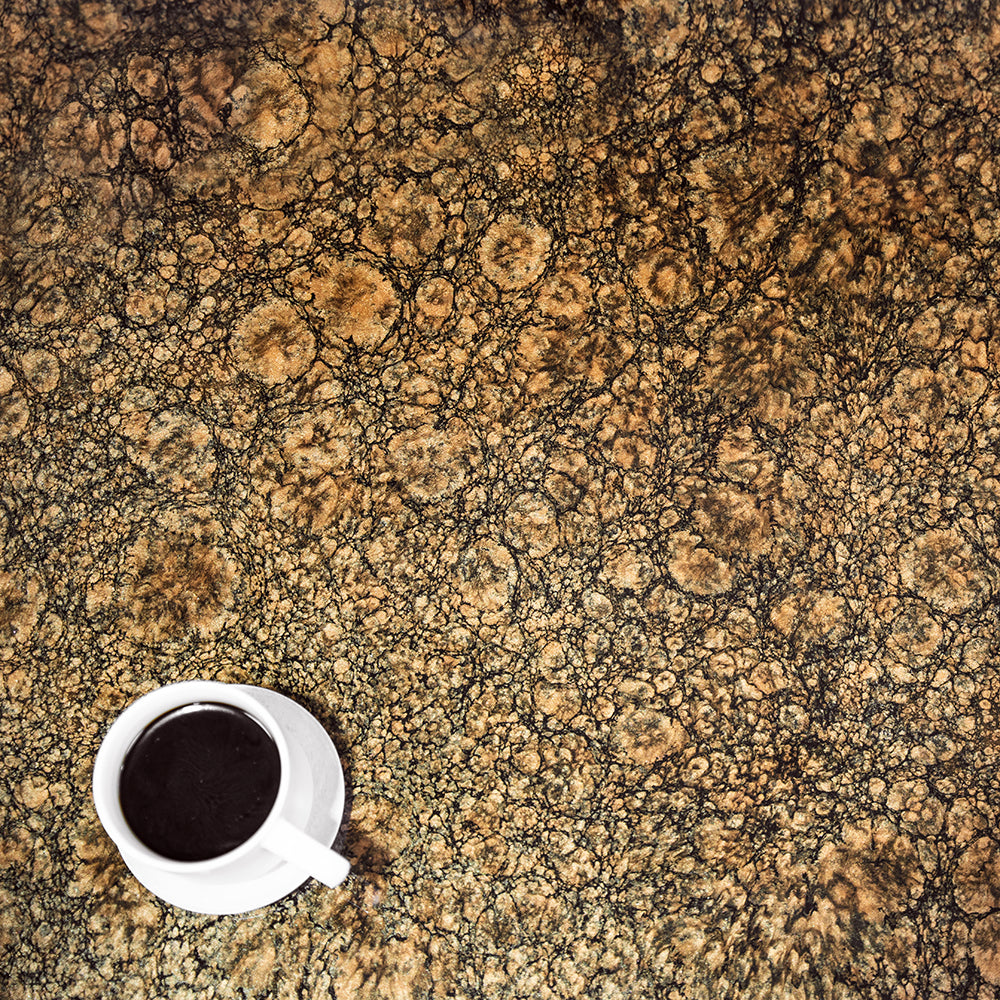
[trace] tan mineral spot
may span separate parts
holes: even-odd
[[[654,566],[648,554],[636,548],[628,547],[617,552],[606,562],[604,572],[611,585],[619,590],[642,591],[652,580],[654,573]]]
[[[462,488],[468,479],[472,465],[477,459],[478,451],[468,425],[456,419],[441,427],[425,422],[404,430],[393,436],[387,444],[388,471],[384,476],[399,482],[404,492],[419,499],[432,500],[453,494]]]
[[[291,142],[305,127],[308,114],[308,102],[284,67],[271,59],[261,58],[239,79],[232,92],[233,112],[230,119],[232,125],[260,150],[269,150]]]
[[[401,185],[385,184],[374,192],[375,218],[374,225],[365,229],[364,242],[371,249],[412,268],[424,260],[437,248],[444,235],[444,207],[435,195],[411,181]]]
[[[211,238],[204,234],[195,234],[184,241],[182,248],[184,256],[193,263],[202,264],[210,262],[216,254],[216,248]]]
[[[1000,906],[1000,849],[992,837],[984,836],[977,839],[960,855],[953,877],[955,885],[955,896],[959,906],[968,914],[984,914]]]
[[[129,319],[136,323],[146,326],[154,325],[165,317],[167,310],[167,286],[161,282],[152,282],[148,285],[135,290],[127,298],[125,308]]]
[[[137,119],[130,127],[130,144],[137,157],[147,165],[160,170],[166,170],[173,164],[173,158],[167,134],[153,121],[148,119]]]
[[[15,791],[15,796],[23,805],[30,809],[40,809],[47,803],[49,796],[49,790],[41,776],[33,779],[26,779]]]
[[[333,33],[331,38],[316,45],[309,50],[303,68],[303,74],[309,85],[314,121],[321,130],[325,131],[342,127],[350,115],[351,107],[345,82],[354,68],[350,48],[350,31],[342,28]]]
[[[128,82],[140,96],[152,100],[159,100],[165,95],[167,86],[162,64],[151,56],[133,56],[129,61],[127,73]]]
[[[316,345],[315,339],[305,320],[291,302],[271,299],[254,309],[236,325],[233,334],[234,353],[240,366],[260,377],[267,385],[276,385],[302,375],[311,365],[315,355]]]
[[[491,612],[506,608],[517,580],[517,568],[511,553],[504,545],[492,540],[482,540],[461,553],[456,568],[456,585],[465,603],[474,609]]]
[[[592,288],[589,279],[579,268],[563,267],[544,280],[540,289],[538,301],[542,312],[551,317],[567,321],[575,321],[581,319],[586,312],[592,295]]]
[[[41,393],[48,393],[55,389],[59,383],[60,373],[60,367],[57,357],[51,352],[43,350],[31,350],[21,356],[21,366],[27,380],[34,390]],[[0,380],[0,392],[5,391],[2,387],[2,380]]]
[[[209,426],[182,408],[158,412],[141,425],[143,430],[134,436],[128,446],[129,455],[151,476],[174,492],[196,492],[210,489],[218,466],[214,456],[214,443]]]
[[[708,493],[694,516],[695,525],[712,547],[724,555],[738,555],[742,552],[755,557],[766,551],[772,536],[772,518],[767,505],[751,493],[732,487],[722,487]]]
[[[987,983],[1000,986],[1000,917],[996,914],[989,914],[974,925],[972,932],[972,955],[977,969]]]
[[[676,532],[670,539],[671,556],[667,564],[671,574],[680,587],[696,594],[705,595],[724,593],[732,587],[735,573],[728,563],[707,548],[699,544],[701,538],[688,532]]]
[[[544,713],[565,722],[570,720],[578,714],[581,706],[581,698],[579,690],[574,685],[563,685],[540,682],[535,685],[533,694],[535,706]]]
[[[433,277],[421,284],[415,294],[415,300],[418,316],[421,321],[433,327],[439,327],[452,312],[454,301],[454,287],[448,279],[441,277]]]
[[[898,616],[893,621],[889,639],[890,646],[908,660],[926,657],[937,649],[943,638],[943,632],[940,624],[928,604],[923,601],[915,601],[904,606]]]
[[[544,557],[558,544],[558,524],[552,504],[541,493],[525,492],[514,497],[506,514],[506,519],[509,535],[515,548],[525,551],[532,558]]]
[[[984,586],[980,568],[968,542],[955,529],[933,529],[912,540],[901,549],[899,560],[900,575],[903,585],[934,607],[951,614],[966,610],[977,600]]]
[[[672,249],[660,249],[645,254],[641,259],[636,269],[635,278],[638,285],[653,304],[660,307],[683,306],[690,304],[695,294],[693,279],[685,258]]]
[[[311,265],[308,276],[302,276],[302,283],[296,290],[299,297],[307,301],[323,320],[329,333],[366,350],[375,350],[388,336],[399,312],[399,301],[390,281],[377,270],[368,264],[337,260],[322,256]]]
[[[660,760],[681,750],[690,741],[685,728],[676,720],[654,709],[633,706],[625,709],[615,720],[614,731],[617,743],[628,757],[641,764],[647,764]]]
[[[0,645],[0,658],[8,659],[15,648],[27,644],[37,626],[40,612],[46,596],[43,580],[35,573],[27,571],[13,573],[0,570]]]
[[[139,538],[129,551],[130,580],[121,594],[121,609],[128,622],[128,633],[136,638],[156,642],[187,633],[190,629],[204,637],[211,636],[224,627],[231,615],[233,604],[233,585],[237,571],[234,561],[209,543],[191,535],[171,534]]]
[[[507,215],[503,217],[489,227],[480,246],[478,255],[485,273],[503,291],[514,291],[527,288],[541,275],[546,265],[546,257],[551,244],[551,234],[536,222]]]
[[[924,876],[911,841],[888,826],[866,826],[845,828],[842,844],[825,844],[820,857],[820,883],[834,906],[847,914],[855,913],[871,923],[881,924],[889,914],[897,913],[908,905],[908,900],[920,896],[924,886]]]

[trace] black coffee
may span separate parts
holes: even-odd
[[[123,761],[119,782],[120,803],[127,822],[138,839],[156,853],[175,860],[196,861],[216,857],[238,847],[263,824],[276,798],[280,779],[280,761],[276,744],[266,730],[250,715],[234,707],[213,703],[195,703],[170,711],[150,724],[131,746]]]

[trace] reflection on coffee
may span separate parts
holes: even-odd
[[[170,711],[149,725],[134,742],[123,760],[119,782],[119,796],[123,814],[134,834],[152,851],[178,861],[197,861],[216,857],[238,847],[262,825],[276,799],[280,781],[280,760],[276,744],[267,732],[250,714],[226,704],[196,703]]]

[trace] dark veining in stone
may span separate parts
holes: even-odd
[[[996,278],[1000,39],[986,6],[556,2],[11,3],[0,8],[0,711],[6,781],[0,792],[0,945],[9,997],[239,997],[992,997],[1000,987],[996,595],[1000,476]],[[162,905],[127,875],[89,802],[90,767],[101,736],[122,706],[155,685],[196,675],[265,685],[309,701],[349,758],[354,800],[342,843],[356,874],[338,890],[310,888],[248,917],[209,920]]]

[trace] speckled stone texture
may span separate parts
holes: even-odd
[[[1000,995],[1000,828],[997,622],[1000,414],[998,307],[1000,15],[982,3],[447,2],[6,0],[0,6],[0,754],[0,994],[7,1000],[677,998],[994,998]],[[253,683],[283,692],[314,712],[339,744],[349,779],[349,815],[338,842],[355,871],[337,891],[311,882],[285,901],[242,917],[198,917],[157,901],[130,876],[98,823],[88,792],[95,749],[120,708],[155,685],[192,676]]]

